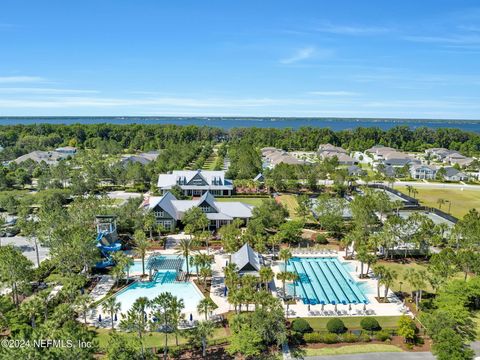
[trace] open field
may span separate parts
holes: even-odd
[[[420,201],[422,205],[439,208],[438,199],[443,199],[451,202],[451,211],[452,215],[458,218],[462,218],[472,208],[480,209],[480,191],[478,191],[467,189],[462,190],[461,188],[434,188],[430,189],[422,187],[414,187],[419,193],[415,195]],[[408,194],[407,186],[396,186],[395,188],[406,194]],[[442,205],[441,210],[448,212],[449,203]]]
[[[162,348],[164,343],[165,334],[160,332],[148,332],[144,337],[145,347],[150,348],[155,347]],[[109,338],[109,333],[112,331],[108,329],[96,329],[97,336],[96,339],[98,340],[100,348],[106,348],[108,344]],[[219,327],[214,329],[214,335],[210,338],[211,340],[223,338],[227,338],[227,334],[225,328]],[[117,332],[120,336],[126,339],[134,337],[138,337],[136,333]],[[175,334],[168,334],[168,342],[169,346],[175,345]],[[179,344],[184,344],[188,342],[188,339],[185,337],[179,336]]]
[[[297,206],[298,208],[298,203],[295,195],[291,195],[287,194],[288,195],[281,195],[277,197],[277,201],[278,201],[283,205],[285,206],[289,213],[289,217],[293,219],[297,218],[296,211]]]
[[[333,317],[311,317],[309,318],[304,318],[310,325],[315,331],[326,331],[326,324]],[[396,328],[399,320],[399,316],[374,316],[377,320],[382,328]],[[342,320],[347,328],[351,330],[361,329],[360,322],[363,317],[342,317]]]
[[[257,206],[261,205],[262,201],[266,199],[267,198],[244,197],[246,198],[238,197],[227,197],[223,198],[216,198],[216,201],[223,202],[242,202],[250,205]]]
[[[317,356],[336,355],[355,354],[360,353],[383,352],[402,352],[403,350],[393,345],[383,344],[357,344],[355,345],[350,345],[339,347],[321,348],[317,349],[309,348],[305,349],[306,353],[304,354],[307,356]]]

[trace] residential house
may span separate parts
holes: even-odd
[[[39,163],[43,162],[49,165],[56,165],[61,160],[67,159],[73,155],[69,153],[59,152],[55,150],[51,151],[43,151],[37,150],[21,156],[14,160],[15,163],[19,164],[28,160],[31,160],[35,162]]]
[[[336,157],[340,165],[353,165],[358,163],[358,161],[352,157],[348,155],[347,151],[345,149],[326,143],[328,144],[323,144],[319,145],[317,152],[318,157],[322,160],[329,159]]]
[[[376,145],[372,147],[366,150],[365,149],[365,153],[373,155],[373,159],[379,161],[384,159],[384,154],[392,152],[396,152],[397,150],[393,148],[384,146],[382,145]]]
[[[351,176],[362,176],[366,174],[366,171],[359,167],[360,166],[354,165],[352,165],[347,167],[348,175]]]
[[[175,186],[180,186],[185,196],[200,196],[208,192],[214,195],[230,196],[233,191],[233,181],[225,178],[225,171],[190,170],[176,170],[166,174],[160,174],[157,185],[161,192],[165,193],[170,190]]]
[[[410,167],[410,173],[413,179],[435,179],[436,175],[438,169],[434,166],[422,164],[415,164]]]
[[[444,162],[453,165],[457,164],[462,167],[466,167],[470,165],[474,160],[473,158],[467,157],[457,152],[453,152],[448,155],[444,158]]]
[[[126,165],[130,163],[140,163],[141,165],[145,165],[155,160],[156,160],[159,155],[159,151],[149,151],[151,152],[142,153],[135,155],[124,155],[120,161],[121,164]]]
[[[194,200],[177,200],[175,196],[167,191],[161,196],[156,196],[146,197],[141,207],[148,211],[153,211],[157,224],[162,224],[164,228],[170,231],[179,226],[186,211],[195,207],[199,207],[209,220],[209,230],[216,230],[222,226],[231,222],[235,219],[242,219],[246,224],[252,216],[253,206],[240,202],[217,202],[213,195],[208,191],[204,193],[200,199]]]
[[[281,163],[289,164],[294,165],[299,165],[310,164],[303,160],[297,158],[285,151],[280,149],[270,147],[266,147],[261,149],[262,156],[263,160],[263,167],[272,169],[277,165]]]
[[[469,179],[469,176],[463,172],[460,171],[452,167],[445,167],[445,172],[444,179],[448,181],[465,181]]]

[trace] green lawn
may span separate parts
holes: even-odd
[[[238,197],[227,197],[223,198],[216,198],[216,201],[223,202],[242,202],[250,205],[257,206],[261,205],[262,201],[266,199],[267,198],[244,197],[246,198]]]
[[[394,282],[394,284],[391,289],[395,291],[400,291],[400,287],[402,292],[406,292],[408,293],[414,290],[411,287],[407,281],[405,281],[404,276],[408,268],[412,268],[416,270],[425,270],[427,269],[426,265],[420,264],[415,262],[405,263],[406,264],[380,261],[376,264],[381,264],[389,268],[394,269],[397,273],[397,278]],[[432,291],[431,287],[427,284],[426,291]],[[402,282],[402,284],[399,283]],[[383,294],[380,295],[383,296]]]
[[[157,347],[162,347],[164,343],[164,338],[165,334],[158,332],[150,332],[145,335],[144,339],[146,348]],[[100,348],[106,348],[109,340],[109,336],[110,330],[106,329],[96,329],[97,336],[96,339],[98,340]],[[214,336],[209,340],[224,338],[228,337],[224,327],[217,327],[214,332]],[[126,338],[136,337],[137,335],[133,333],[118,332],[122,337]],[[168,345],[175,345],[175,336],[172,334],[168,334]],[[184,337],[179,336],[179,344],[183,344],[187,343],[188,339]]]
[[[329,320],[333,318],[329,317],[310,317],[305,319],[315,331],[326,331],[326,325]],[[377,320],[382,328],[396,328],[399,320],[399,316],[374,316]],[[362,317],[343,317],[342,320],[347,328],[351,330],[361,329],[360,322],[362,319]]]
[[[416,196],[424,206],[439,208],[438,200],[441,199],[447,200],[451,202],[451,210],[452,215],[461,218],[472,208],[480,209],[480,190],[470,190],[466,189],[462,190],[457,188],[435,188],[430,189],[413,186],[418,192]],[[394,187],[408,195],[408,191],[405,185]],[[441,210],[448,211],[449,203],[442,205]]]
[[[298,203],[295,195],[279,195],[277,199],[281,204],[285,206],[289,213],[290,218],[294,219],[298,217],[296,214],[296,208],[298,207]]]
[[[355,345],[351,345],[333,348],[323,348],[317,349],[309,348],[305,349],[305,356],[316,356],[337,355],[378,352],[402,352],[403,350],[393,345],[383,344],[357,344]]]

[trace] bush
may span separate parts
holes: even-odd
[[[362,328],[363,329],[369,331],[376,331],[381,329],[381,328],[378,322],[375,318],[371,317],[366,317],[361,320],[360,324]]]
[[[323,342],[327,344],[331,344],[338,343],[340,340],[337,334],[331,333],[327,333],[323,335],[322,343]]]
[[[391,339],[391,333],[385,330],[380,330],[382,331],[378,331],[375,335],[375,339],[379,340],[380,341],[385,341]]]
[[[320,244],[324,245],[329,243],[325,235],[323,234],[317,234],[315,239],[318,244]]]
[[[303,336],[304,341],[307,343],[318,343],[323,341],[323,337],[318,333],[305,333]]]
[[[345,332],[346,332],[347,329],[344,324],[342,320],[338,318],[334,318],[330,320],[329,320],[327,324],[327,329],[330,333],[341,334]]]
[[[352,343],[357,342],[359,337],[354,334],[350,333],[347,333],[342,336],[342,338],[343,342]]]
[[[292,330],[296,332],[302,333],[309,333],[313,331],[312,327],[310,325],[305,319],[299,318],[298,319],[294,319],[292,322]]]
[[[369,342],[371,341],[371,337],[367,334],[363,333],[360,336],[359,334],[358,341],[361,342]]]

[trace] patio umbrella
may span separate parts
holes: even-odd
[[[337,312],[337,305],[336,301],[332,300],[331,303],[331,304],[335,306],[335,312]]]
[[[117,314],[116,312],[114,315],[114,320],[115,322],[118,321]]]
[[[190,320],[191,323],[193,320],[193,316],[191,313],[189,318]]]
[[[224,290],[224,297],[228,296],[227,295],[227,288],[225,285]]]
[[[310,303],[308,303],[308,311],[310,311]]]
[[[100,313],[98,316],[98,321],[101,322],[102,322],[102,318]]]
[[[363,310],[366,311],[366,306],[367,302],[365,299],[364,302]]]
[[[323,313],[324,310],[325,302],[326,301],[322,300],[320,302],[322,306],[321,309]]]
[[[353,305],[349,304],[349,311],[352,311],[352,306]]]

